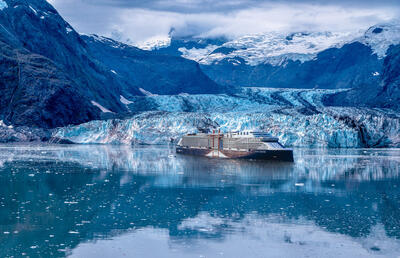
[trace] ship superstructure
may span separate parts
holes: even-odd
[[[293,162],[293,151],[284,147],[276,137],[272,137],[270,134],[263,132],[249,131],[221,133],[220,131],[214,131],[210,134],[198,133],[200,134],[189,134],[182,137],[178,143],[176,153],[198,155],[210,157],[231,158],[258,159],[288,161]]]

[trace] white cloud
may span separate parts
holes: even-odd
[[[128,7],[124,5],[97,5],[89,2],[76,0],[50,0],[60,12],[80,33],[93,33],[121,39],[125,41],[136,42],[142,42],[150,38],[164,38],[173,27],[179,35],[191,34],[205,36],[222,36],[235,37],[243,35],[273,31],[319,31],[352,32],[363,30],[377,23],[388,21],[397,18],[399,14],[399,7],[390,5],[372,6],[365,5],[359,6],[327,5],[320,5],[305,3],[285,3],[279,2],[256,5],[252,4],[247,8],[238,9],[220,8],[224,11],[204,12],[185,12],[172,9],[168,11],[141,7],[142,8]]]

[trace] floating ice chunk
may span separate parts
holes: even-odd
[[[69,27],[66,27],[66,32],[68,33],[73,32],[73,29]],[[42,17],[43,17],[43,16],[42,15]]]
[[[113,113],[113,112],[104,107],[98,103],[94,101],[91,101],[92,105],[93,105],[97,107],[104,113]]]
[[[379,72],[375,72],[371,75],[375,76],[379,76],[381,74]]]
[[[0,10],[2,10],[6,8],[8,8],[8,6],[6,2],[2,0],[0,0]]]
[[[114,70],[110,70],[111,72],[117,75],[117,72]]]

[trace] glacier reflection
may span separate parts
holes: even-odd
[[[261,180],[270,179],[323,181],[349,179],[357,181],[379,180],[387,178],[398,178],[400,170],[400,149],[295,149],[295,163],[273,163],[269,162],[221,159],[211,159],[199,157],[176,155],[173,147],[161,146],[142,147],[98,145],[77,145],[65,146],[59,145],[37,146],[0,146],[0,168],[6,161],[19,160],[52,161],[73,162],[89,168],[131,174],[155,174],[159,176],[166,175],[205,177],[206,173],[209,177],[228,176],[242,180]]]

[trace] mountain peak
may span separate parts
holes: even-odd
[[[400,43],[400,23],[396,21],[392,21],[394,22],[383,23],[375,25],[371,27],[366,31],[362,37],[356,39],[355,41],[358,41],[366,45],[370,46],[374,54],[377,54],[379,58],[385,57],[387,51],[391,45],[396,45]]]

